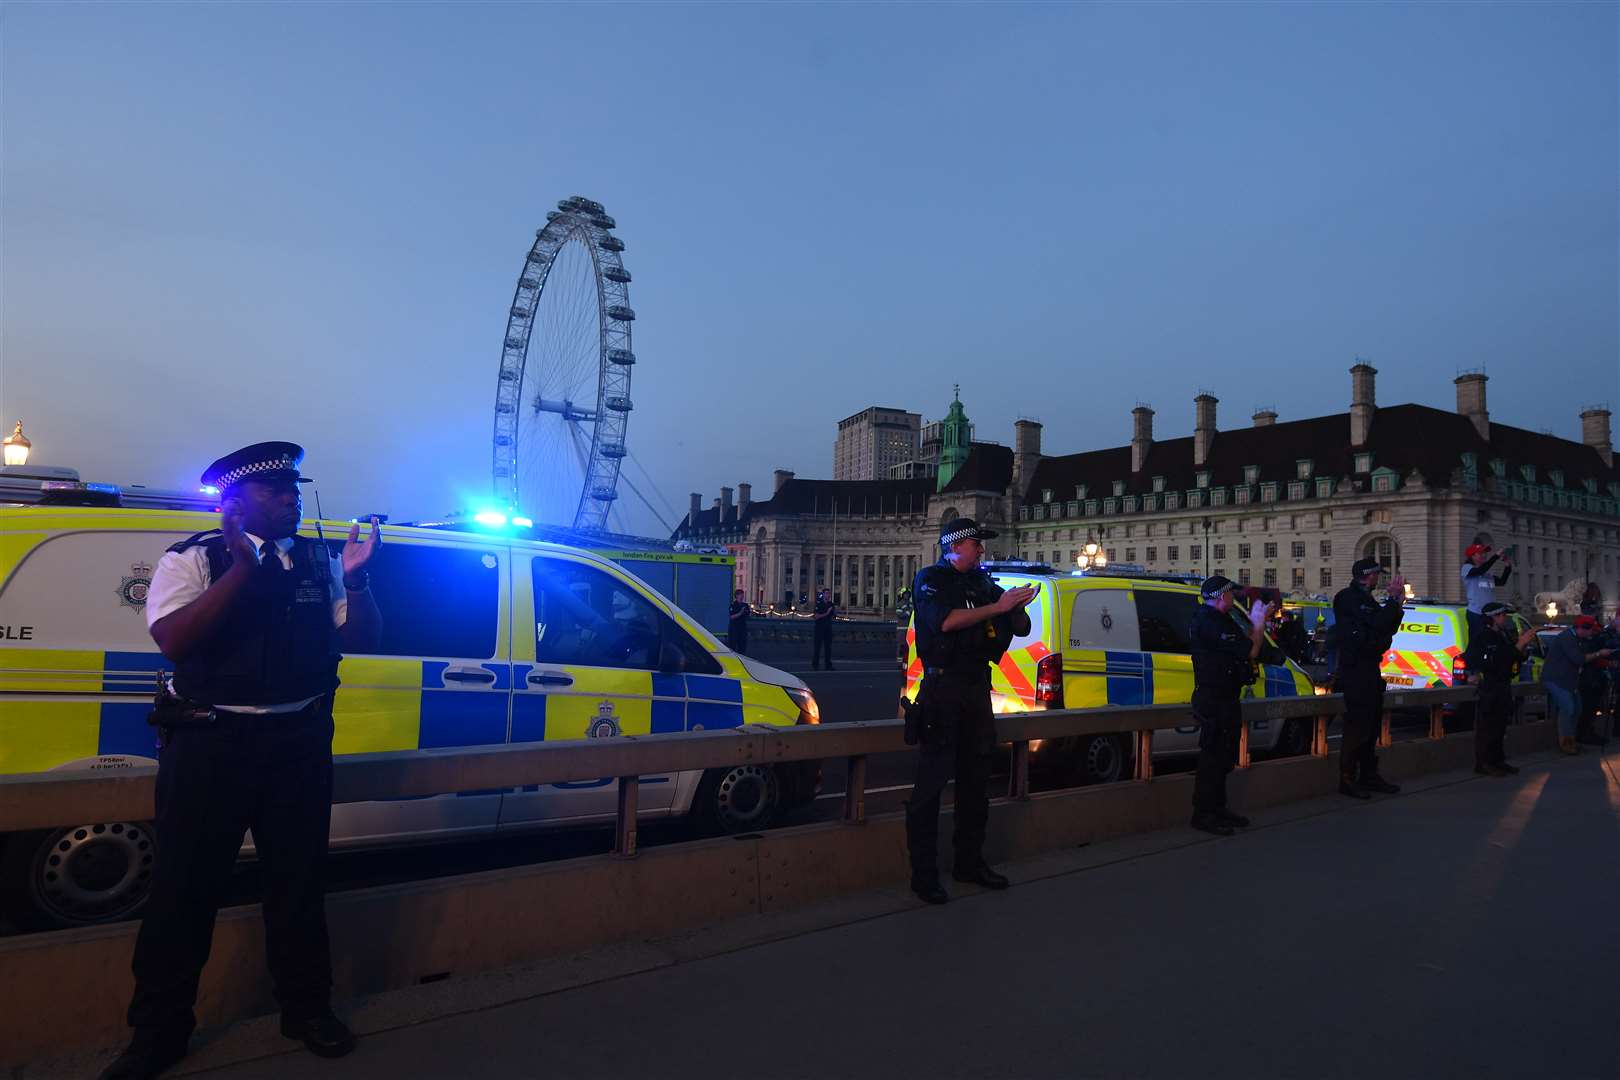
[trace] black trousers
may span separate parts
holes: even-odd
[[[728,630],[727,645],[733,651],[740,654],[746,653],[748,634],[745,624],[741,626],[733,626]]]
[[[328,845],[332,787],[332,723],[329,701],[324,700],[299,713],[262,716],[221,712],[215,724],[175,729],[161,753],[156,795],[156,854],[151,891],[134,951],[135,992],[127,1014],[130,1025],[148,1033],[184,1037],[195,1028],[194,1006],[199,979],[208,958],[216,915],[229,884],[245,831],[251,828],[263,872],[263,906],[268,964],[283,1016],[302,1020],[330,1009],[331,966],[321,872]]]
[[[1241,713],[1238,699],[1235,695],[1228,700],[1202,697],[1196,691],[1193,698],[1193,713],[1200,726],[1199,751],[1193,793],[1193,807],[1196,812],[1212,812],[1226,808],[1226,777],[1236,766],[1241,725]]]
[[[813,654],[812,667],[818,667],[824,664],[830,668],[832,664],[831,650],[832,628],[826,620],[816,623],[813,632]]]
[[[927,718],[919,750],[915,783],[906,807],[907,840],[913,877],[926,880],[937,876],[939,817],[942,793],[954,776],[956,784],[954,807],[954,867],[959,871],[974,870],[984,863],[983,849],[988,817],[988,788],[995,737],[988,670],[981,675],[927,675],[917,695]]]
[[[1482,683],[1476,703],[1475,736],[1476,765],[1487,766],[1505,764],[1504,733],[1513,708],[1509,684]]]
[[[1384,681],[1375,667],[1370,672],[1341,669],[1336,683],[1346,699],[1340,759],[1340,778],[1351,780],[1368,780],[1378,776],[1376,744],[1381,727],[1382,705],[1385,689]]]

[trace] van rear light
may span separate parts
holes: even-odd
[[[1062,664],[1061,654],[1051,653],[1042,658],[1037,664],[1035,686],[1035,702],[1045,708],[1060,709],[1064,707]]]

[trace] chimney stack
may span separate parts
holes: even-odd
[[[1013,492],[1017,498],[1022,499],[1041,458],[1041,442],[1042,424],[1032,419],[1022,418],[1015,421],[1014,444]]]
[[[1482,440],[1489,440],[1489,422],[1486,404],[1486,389],[1487,375],[1481,371],[1464,373],[1454,380],[1457,394],[1457,412],[1470,420]]]
[[[779,493],[787,482],[793,479],[795,474],[792,470],[776,469],[773,474],[774,482],[773,494]]]
[[[1216,433],[1216,410],[1218,399],[1206,391],[1198,394],[1195,398],[1194,464],[1201,467],[1207,463]]]
[[[1376,369],[1367,364],[1358,361],[1350,370],[1352,377],[1352,399],[1350,411],[1351,445],[1357,447],[1366,445],[1376,408],[1375,397],[1375,385]]]
[[[695,528],[702,508],[702,497],[700,493],[692,492],[690,496],[688,523],[688,528]]]
[[[733,488],[723,486],[721,489],[720,503],[721,507],[721,521],[723,524],[725,520],[730,517],[733,503]]]
[[[746,512],[751,502],[751,484],[746,482],[742,482],[737,485],[738,505],[738,515],[740,519]]]
[[[1263,427],[1275,425],[1278,414],[1272,407],[1263,407],[1254,413],[1252,418],[1254,427]]]
[[[1597,451],[1609,467],[1613,468],[1614,460],[1611,431],[1611,414],[1608,409],[1600,406],[1595,406],[1581,411],[1582,442]]]
[[[1154,411],[1144,403],[1140,403],[1132,410],[1133,428],[1131,446],[1131,473],[1135,474],[1142,471],[1149,450],[1152,444]]]

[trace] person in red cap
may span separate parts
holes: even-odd
[[[1470,639],[1477,637],[1486,628],[1482,613],[1485,606],[1496,599],[1495,590],[1507,582],[1512,572],[1512,558],[1506,553],[1496,554],[1489,544],[1474,543],[1465,550],[1465,562],[1460,569],[1466,597],[1467,620]],[[1499,560],[1502,564],[1501,575],[1492,577],[1491,570]]]

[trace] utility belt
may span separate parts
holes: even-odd
[[[189,700],[176,693],[166,673],[161,671],[157,675],[152,709],[147,716],[147,722],[158,730],[158,747],[167,746],[175,729],[213,727],[218,725],[222,717],[229,719],[250,715]],[[330,708],[333,696],[328,694],[316,698],[295,712],[272,714],[282,721],[314,712],[324,706]]]

